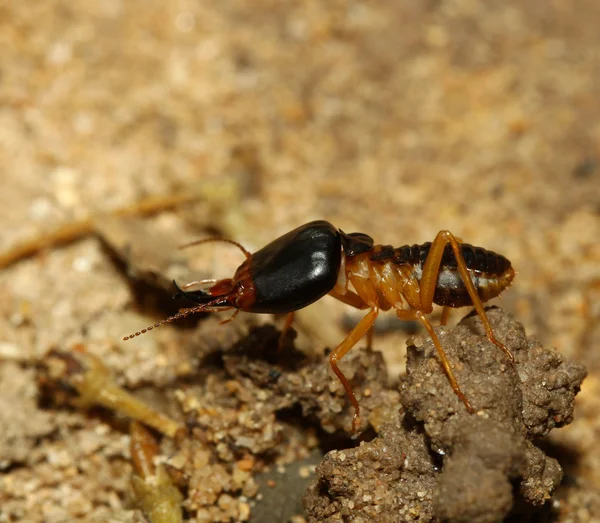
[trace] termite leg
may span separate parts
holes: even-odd
[[[369,308],[369,306],[359,295],[352,291],[347,290],[345,294],[342,294],[334,290],[333,290],[328,294],[346,304],[356,308],[362,310]],[[373,344],[374,329],[372,327],[367,333],[367,348],[372,350]]]
[[[407,321],[412,321],[419,320],[423,325],[429,334],[435,346],[443,368],[450,383],[452,388],[471,414],[475,412],[469,401],[460,388],[452,370],[447,356],[431,324],[424,313],[421,311],[415,310],[397,309],[396,312],[397,316],[402,320]]]
[[[342,384],[354,408],[355,412],[352,424],[352,432],[355,434],[360,423],[360,408],[348,380],[339,368],[337,364],[348,352],[372,327],[379,313],[379,308],[372,308],[366,316],[361,319],[359,323],[355,326],[349,334],[335,350],[331,353],[329,358],[332,369]]]
[[[367,332],[366,339],[367,337],[367,347],[370,351],[371,350],[373,346],[374,328],[372,325],[371,327]]]
[[[354,292],[349,290],[344,294],[342,294],[334,290],[329,292],[329,295],[340,301],[357,309],[362,310],[369,308],[369,306],[359,295]]]
[[[234,313],[228,318],[219,322],[219,325],[223,325],[228,323],[232,321],[236,318],[240,311],[239,309],[236,309]]]
[[[444,327],[448,322],[449,317],[450,313],[450,307],[446,306],[444,306],[442,311],[440,323]]]
[[[293,322],[294,318],[294,312],[292,311],[287,314],[281,329],[281,332],[278,341],[278,351],[280,352],[283,350],[285,338]]]
[[[514,362],[514,356],[506,346],[496,339],[488,319],[482,302],[469,275],[458,241],[449,231],[440,231],[433,242],[424,265],[420,284],[421,294],[421,308],[424,313],[430,313],[433,308],[433,299],[439,273],[441,262],[445,248],[448,243],[451,245],[456,259],[459,272],[475,309],[483,324],[488,340],[503,350],[512,362]]]

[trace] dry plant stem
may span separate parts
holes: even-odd
[[[94,232],[94,225],[97,220],[102,218],[103,214],[100,214],[75,222],[64,225],[51,232],[43,234],[36,238],[17,245],[0,255],[0,269],[5,268],[21,260],[29,257],[44,249],[70,243]],[[106,214],[122,217],[148,215],[167,210],[182,204],[203,198],[202,194],[191,192],[187,193],[183,192],[167,196],[155,196],[149,197],[133,205],[118,209]]]
[[[86,370],[81,374],[76,375],[72,380],[72,384],[76,389],[80,396],[77,401],[81,406],[99,405],[143,423],[152,427],[169,437],[173,437],[182,427],[173,420],[149,407],[126,391],[115,383],[109,371],[98,358],[87,353],[79,353]]]
[[[130,448],[134,472],[131,479],[131,485],[133,493],[135,506],[141,509],[151,523],[177,523],[183,521],[181,506],[183,499],[181,492],[174,486],[168,474],[162,465],[155,465],[154,460],[158,453],[158,446],[149,431],[138,422],[132,421],[130,430],[131,440]]]

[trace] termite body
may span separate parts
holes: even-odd
[[[426,315],[432,312],[434,303],[443,306],[442,323],[446,322],[450,308],[474,306],[482,321],[488,339],[504,351],[510,360],[514,359],[509,349],[496,339],[486,315],[483,303],[497,296],[511,284],[515,274],[510,262],[502,255],[460,242],[448,231],[440,231],[433,242],[420,245],[394,247],[375,244],[371,237],[363,233],[347,234],[325,221],[313,221],[289,232],[252,254],[235,242],[225,240],[238,246],[247,257],[232,278],[192,282],[177,290],[177,295],[197,304],[130,337],[196,312],[207,311],[236,310],[233,317],[240,311],[256,313],[288,313],[284,330],[290,326],[294,312],[311,304],[327,294],[351,306],[368,311],[348,335],[329,355],[331,367],[343,385],[354,408],[353,431],[357,430],[359,422],[359,406],[349,382],[336,363],[371,329],[380,311],[394,310],[401,320],[418,320],[426,329],[431,337],[451,386],[470,412],[475,412],[466,396],[461,391],[440,341]],[[186,291],[192,286],[207,283],[212,285],[204,290]]]

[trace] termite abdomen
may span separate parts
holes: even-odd
[[[468,244],[460,244],[461,252],[468,270],[493,276],[501,276],[511,269],[511,262],[503,256],[488,250]],[[370,257],[370,261],[386,261],[390,260],[397,265],[409,265],[422,268],[429,254],[432,243],[428,242],[420,245],[404,246],[396,248],[389,246],[378,247],[376,252]],[[440,267],[441,271],[458,269],[458,264],[451,245],[447,244],[445,248]]]
[[[461,244],[461,250],[467,269],[492,276],[500,276],[507,272],[511,267],[510,261],[505,257],[494,252],[467,244]],[[442,260],[442,267],[450,269],[459,268],[456,259],[450,245],[448,245],[445,250]]]
[[[503,256],[488,250],[468,244],[459,244],[460,251],[479,297],[483,301],[487,301],[499,295],[512,281],[514,274],[510,261]],[[451,244],[445,246],[439,268],[433,302],[439,305],[454,307],[468,306],[473,304],[472,300],[458,269],[458,263]],[[385,263],[392,263],[398,266],[408,266],[417,281],[421,280],[425,263],[430,253],[432,243],[428,242],[420,245],[406,245],[396,248],[389,246],[376,246],[369,259],[374,262]]]

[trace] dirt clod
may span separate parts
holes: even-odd
[[[384,521],[413,520],[430,521],[433,517],[433,508],[431,501],[435,491],[436,477],[435,464],[426,441],[426,435],[416,427],[407,428],[404,417],[399,416],[395,422],[385,424],[377,438],[356,448],[331,451],[316,469],[317,480],[311,484],[305,497],[305,506],[310,516],[309,521],[339,521],[354,517],[356,521]]]
[[[586,373],[584,366],[565,361],[556,351],[542,348],[535,340],[527,338],[521,325],[497,308],[487,313],[496,335],[515,355],[516,365],[509,364],[505,353],[485,339],[479,317],[468,316],[454,329],[439,328],[438,332],[461,388],[478,411],[470,415],[450,386],[436,358],[433,344],[429,341],[419,348],[409,347],[406,377],[401,382],[401,401],[407,412],[394,423],[387,423],[374,440],[357,448],[328,454],[317,470],[317,478],[309,490],[305,502],[311,521],[335,521],[348,516],[371,521],[376,513],[378,521],[410,521],[499,522],[522,504],[540,506],[549,499],[562,478],[562,471],[558,463],[535,445],[536,440],[554,428],[569,423],[573,418],[574,398]],[[387,466],[382,466],[382,447],[388,457]],[[421,465],[415,471],[415,460]]]

